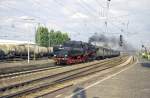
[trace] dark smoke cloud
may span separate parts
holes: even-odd
[[[132,48],[133,50],[132,46],[132,44],[131,46],[128,42],[127,44],[127,40],[126,42],[124,38],[123,39],[123,44],[121,48],[120,46],[119,42],[120,44],[120,40],[119,36],[117,37],[112,36],[110,37],[111,36],[106,36],[103,34],[96,34],[92,35],[89,39],[89,43],[99,43],[97,44],[101,43],[103,44],[99,44],[104,46],[102,47],[108,47],[114,49],[120,49],[120,48],[124,50],[128,50]]]
[[[95,34],[89,38],[89,43],[93,43],[91,42],[95,43],[93,42],[101,43],[105,43],[103,44],[107,46],[112,45],[118,45],[119,41],[119,38],[113,37],[108,37],[103,34],[97,35],[99,34]]]
[[[103,34],[99,35],[97,34],[95,34],[89,38],[89,42],[108,42],[108,38],[104,35]]]

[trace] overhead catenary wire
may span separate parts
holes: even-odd
[[[79,12],[75,10],[67,7],[65,5],[59,1],[59,2],[56,0],[54,0],[56,3],[70,11],[70,12],[74,14],[77,13]],[[83,18],[81,16],[77,14],[77,16]]]
[[[5,4],[5,8],[6,7],[11,9],[12,11],[13,9],[19,12],[25,14],[23,15],[27,15],[34,16],[36,18],[41,19],[41,17],[35,16],[31,13],[23,11],[23,10],[18,9],[14,7],[10,7],[10,6]],[[4,6],[4,5],[0,5],[0,7]]]
[[[92,11],[97,11],[96,10],[92,8],[92,6],[90,6],[90,8],[86,8],[89,5],[87,3],[85,4],[85,3],[82,4],[82,5],[85,5],[85,8],[84,9],[86,8],[86,9],[89,9],[84,11],[88,11],[88,12],[92,17],[97,17],[99,15],[96,13],[94,14],[94,12],[93,12],[93,14],[90,13],[89,12],[92,12]],[[31,14],[31,12],[25,12],[19,9],[19,10],[17,9],[17,11],[24,13],[26,15],[26,14]],[[78,12],[78,11],[72,11],[72,8],[69,7],[69,8],[66,9],[71,9],[71,11],[70,12],[74,13],[74,12]],[[48,11],[47,7],[43,6],[43,8],[46,10],[46,12]],[[97,25],[95,23],[92,24],[92,26],[97,27]],[[41,17],[37,17],[36,15],[35,18],[41,19]],[[39,4],[39,6],[42,6],[36,1],[37,2],[37,6]],[[10,7],[10,8],[16,9],[16,8],[13,7]],[[85,25],[89,25],[87,23],[84,23]],[[47,17],[44,18],[45,20],[47,20]],[[64,6],[63,4],[62,5],[64,7],[66,8],[66,6]],[[53,0],[58,2],[58,0]],[[85,2],[84,0],[83,2]],[[61,5],[61,3],[59,3]],[[83,8],[82,6],[81,8]],[[88,22],[88,20],[86,20]],[[90,11],[90,10],[92,10]],[[43,17],[42,18],[43,19]],[[35,0],[34,0],[35,1]],[[59,2],[60,2],[60,1]],[[74,9],[73,9],[74,10]],[[79,16],[79,15],[78,15]],[[95,25],[95,26],[94,26]]]
[[[53,7],[49,8],[47,6],[41,5],[39,1],[37,0],[31,0],[33,1],[29,1],[35,3],[38,7],[44,9],[43,11],[44,11],[49,14],[54,15],[54,13],[57,17],[58,15],[58,13],[55,13],[56,8],[55,10]],[[49,16],[47,16],[48,20],[55,20],[57,18],[54,16],[53,18],[52,15],[49,19]],[[42,11],[42,13],[43,13],[43,12]]]
[[[83,5],[84,3],[87,8],[85,9],[89,9],[88,8],[92,10],[93,11],[97,11],[91,7],[92,6],[87,5],[85,1],[81,0],[83,3]],[[106,14],[105,18],[106,17],[107,17],[105,23],[106,28],[105,32],[107,32],[107,28],[108,24],[106,21],[108,21],[108,15]],[[101,5],[100,5],[103,10],[107,8],[108,8],[109,8],[109,4],[108,3],[110,2],[107,2],[107,7],[105,7]],[[118,18],[116,17],[111,17],[114,18]],[[99,1],[98,4],[100,4]],[[88,12],[90,11],[88,10],[87,10]],[[98,16],[93,16],[96,17]],[[109,12],[105,12],[107,13]],[[120,17],[122,17],[121,15]],[[83,8],[83,7],[82,6],[82,8]],[[84,6],[84,8],[85,8],[85,7]],[[108,10],[109,10],[110,9],[108,9]],[[119,17],[119,16],[118,15],[118,17]]]
[[[109,11],[109,4],[111,0],[107,0],[107,7],[105,7],[98,1],[100,0],[95,0],[97,3],[103,10],[107,8]],[[115,19],[120,17],[129,16],[127,15],[123,15],[119,16],[114,16],[116,17],[112,16],[114,17],[109,17],[110,20],[111,19]],[[106,16],[107,17],[108,19],[108,16]],[[121,22],[120,20],[119,22]],[[108,13],[108,12],[107,11],[107,13]],[[107,25],[107,24],[106,23],[106,25]]]
[[[27,11],[27,12],[23,10],[19,9],[18,9],[15,7],[9,4],[4,4],[6,5],[0,5],[0,7],[3,7],[8,8],[14,11],[16,11],[25,15],[25,16],[28,15],[36,19],[47,21],[49,19],[50,20],[54,20],[54,16],[53,18],[48,16],[44,16],[40,17],[36,15],[33,14],[33,12]],[[40,5],[40,4],[39,3],[39,5]],[[42,21],[41,20],[41,22],[42,22]]]
[[[23,11],[19,10],[20,11],[23,13],[25,13]],[[41,18],[39,17],[38,17],[36,18]],[[36,0],[34,0],[34,1],[35,1]],[[55,1],[56,1],[57,0],[55,0]],[[57,1],[57,3],[58,3],[58,2]],[[38,3],[37,2],[37,4],[38,4]],[[59,2],[59,4],[60,4],[60,3]],[[39,3],[39,5],[40,5],[40,4]],[[44,8],[45,8],[45,7],[44,6]],[[17,8],[17,10],[18,10],[18,9]]]
[[[54,0],[55,2],[63,7],[64,7],[71,12],[76,13],[78,12],[70,8],[68,8],[61,3],[56,0]],[[86,8],[80,5],[82,7],[80,8],[86,9]],[[87,12],[91,14],[89,10],[86,10]],[[91,16],[98,17],[94,15],[93,15]],[[79,14],[78,16],[80,17]],[[115,18],[114,16],[113,18]],[[87,4],[86,5],[87,7]],[[95,25],[95,24],[94,23],[94,25]]]

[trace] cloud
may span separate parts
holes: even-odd
[[[105,16],[106,8],[105,10],[106,4],[106,0],[53,0],[1,0],[0,3],[0,31],[4,32],[9,35],[10,34],[25,36],[28,34],[33,33],[35,25],[36,27],[38,23],[44,24],[55,29],[70,32],[74,35],[76,32],[81,34],[78,37],[82,39],[87,40],[86,36],[90,36],[91,33],[100,32],[100,33],[104,31],[105,31],[105,26],[106,14]],[[117,37],[120,34],[124,34],[125,36],[125,32],[121,32],[119,28],[118,27],[125,29],[127,32],[126,27],[128,20],[129,22],[129,27],[128,31],[132,33],[133,32],[143,32],[142,39],[137,33],[136,38],[138,40],[144,40],[144,36],[146,39],[148,35],[150,35],[148,32],[150,31],[149,26],[150,25],[149,20],[150,13],[149,11],[150,9],[149,4],[150,6],[150,1],[148,0],[111,0],[110,4],[109,17],[109,21],[108,28],[110,33],[118,33]],[[133,34],[125,37],[131,42],[135,42],[135,40],[131,37],[135,38],[135,34],[134,36]],[[28,19],[33,18],[36,23],[29,23],[29,21],[24,21],[25,17],[26,18]],[[30,29],[31,27],[31,32],[27,31],[29,26]],[[34,36],[30,36],[33,37],[29,39],[34,39]],[[116,26],[112,25],[112,23],[116,25]],[[117,18],[112,18],[112,17],[116,17]],[[26,39],[28,38],[23,37]]]
[[[76,19],[85,19],[86,18],[87,20],[88,16],[82,13],[78,13],[80,12],[76,13],[75,14],[71,16],[71,18]]]

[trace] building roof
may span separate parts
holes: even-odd
[[[14,44],[18,45],[23,44],[36,44],[34,42],[24,41],[11,40],[6,40],[0,39],[0,44]]]

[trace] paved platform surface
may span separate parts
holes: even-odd
[[[150,98],[150,62],[146,61],[139,61],[141,62],[133,66],[127,70],[123,72],[122,72],[114,77],[104,81],[104,82],[101,83],[90,88],[85,91],[86,93],[84,98]],[[75,96],[74,98],[76,98]],[[79,96],[78,98],[80,98]]]
[[[117,74],[112,77],[108,78],[103,81],[101,81],[101,78],[98,78],[87,81],[86,82],[85,84],[76,85],[76,86],[65,89],[54,93],[43,98],[150,98],[150,61],[148,61],[140,60],[137,64],[129,66],[127,69]],[[73,95],[74,96],[72,96],[69,95]],[[99,82],[100,81],[102,82]]]

